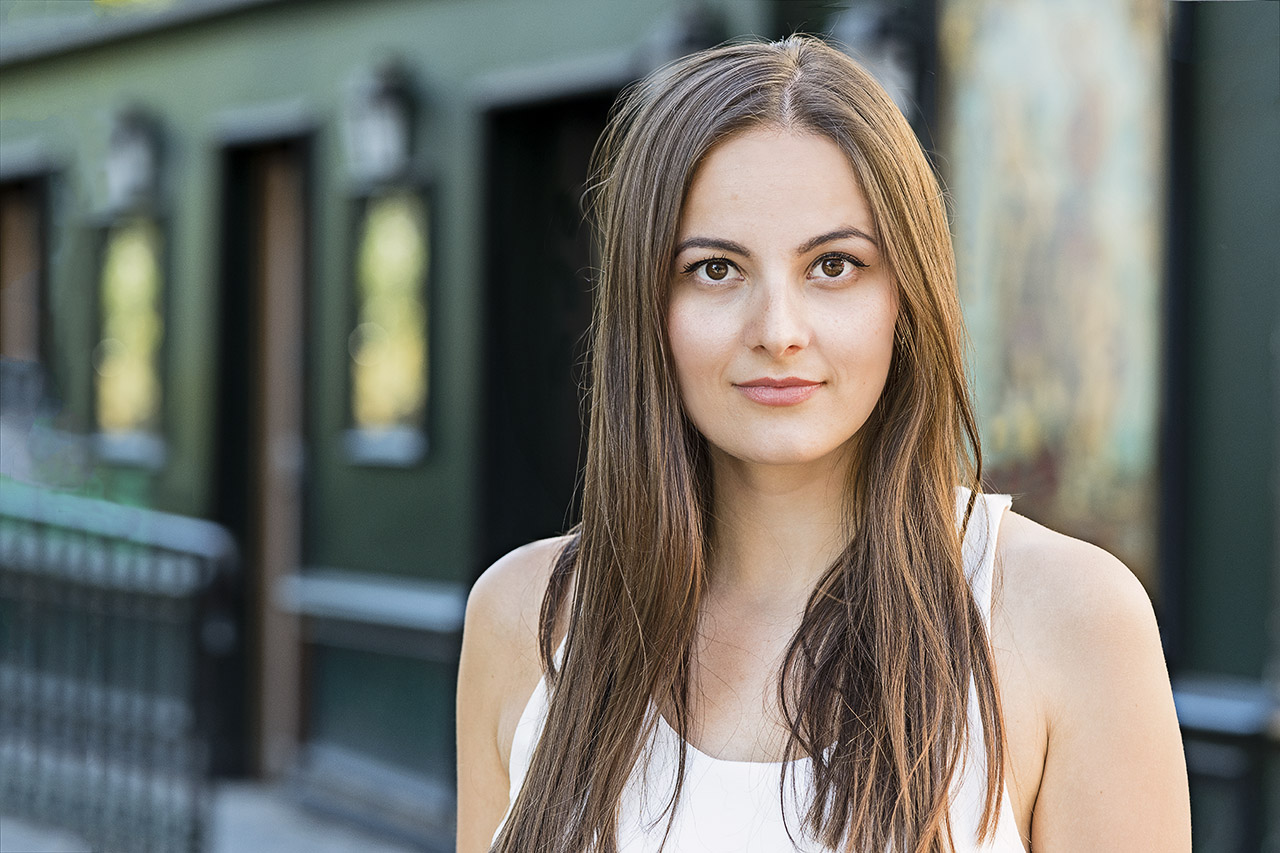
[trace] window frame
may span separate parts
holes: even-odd
[[[171,384],[170,365],[170,334],[172,327],[173,232],[168,215],[148,205],[139,205],[106,214],[91,224],[93,251],[89,357],[90,363],[89,418],[95,455],[102,462],[114,465],[157,471],[164,468],[169,457],[168,432],[172,422],[167,409]],[[103,294],[104,267],[112,231],[137,220],[144,220],[152,226],[158,237],[156,265],[159,282],[156,290],[157,312],[161,326],[160,338],[155,351],[155,377],[159,396],[151,429],[116,431],[103,429],[99,416],[99,383],[94,354],[104,339]]]
[[[349,194],[347,204],[348,240],[344,271],[344,303],[342,347],[345,362],[342,371],[343,421],[342,446],[347,463],[354,467],[409,469],[417,467],[428,458],[433,411],[432,400],[435,374],[434,315],[437,263],[436,187],[431,181],[414,177],[402,177],[384,181],[362,184]],[[424,341],[422,370],[423,398],[417,425],[394,427],[385,430],[364,428],[357,425],[355,406],[356,383],[350,339],[360,324],[361,309],[359,287],[361,241],[367,212],[376,200],[395,195],[411,195],[421,206],[424,216],[422,237],[426,248],[426,257],[418,287],[424,314],[422,333]]]

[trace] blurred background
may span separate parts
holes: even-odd
[[[1020,512],[1115,551],[1145,584],[1158,614],[1186,741],[1197,851],[1280,851],[1280,2],[1138,0],[310,0],[0,0],[0,850],[452,850],[454,799],[453,693],[463,608],[474,577],[509,548],[570,526],[582,436],[579,402],[592,253],[579,206],[590,152],[619,90],[660,63],[729,38],[827,32],[868,65],[900,102],[948,187],[991,489],[1012,492]]]

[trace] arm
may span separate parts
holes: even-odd
[[[456,697],[457,743],[457,853],[483,853],[488,850],[491,840],[508,804],[508,772],[499,755],[497,731],[502,701],[502,678],[499,670],[502,612],[500,591],[486,573],[474,586],[467,604]]]
[[[1041,612],[1040,646],[1048,735],[1044,767],[1031,821],[1032,849],[1037,853],[1106,850],[1141,850],[1156,853],[1185,853],[1191,849],[1188,780],[1169,679],[1150,602],[1136,578],[1110,554],[1083,543],[1054,535],[1033,561],[1054,606]]]
[[[457,853],[484,853],[489,850],[491,840],[509,805],[509,752],[518,720],[542,673],[537,648],[538,613],[554,559],[564,539],[538,541],[510,553],[489,568],[474,584],[467,602],[457,689]]]

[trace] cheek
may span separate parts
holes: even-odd
[[[863,360],[885,357],[892,351],[898,314],[897,298],[893,292],[886,288],[881,291],[857,294],[856,298],[828,314],[830,334],[829,340],[838,341],[844,354]]]
[[[829,352],[836,373],[850,390],[861,399],[867,397],[878,398],[885,386],[893,356],[898,303],[890,294],[881,298],[861,304],[858,309],[844,314],[837,327],[833,326],[827,339],[836,344],[837,349]]]
[[[716,327],[714,314],[706,311],[698,311],[692,300],[682,300],[677,296],[672,299],[668,312],[668,335],[674,367],[684,397],[697,392],[697,385],[716,373],[717,353],[723,348],[720,339],[721,330]]]

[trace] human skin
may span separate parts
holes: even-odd
[[[693,652],[691,745],[719,759],[762,761],[779,759],[787,732],[776,704],[778,668],[818,576],[830,565],[842,543],[841,499],[850,446],[884,386],[898,305],[892,274],[878,253],[878,236],[853,171],[836,145],[815,135],[762,127],[733,137],[713,149],[694,176],[678,229],[668,320],[672,359],[686,413],[709,442],[713,484],[710,575]],[[1007,511],[997,541],[991,639],[1006,736],[1005,779],[1019,835],[1037,852],[1110,850],[1189,851],[1190,827],[1186,772],[1168,678],[1149,598],[1131,573],[1110,554]],[[508,804],[508,762],[516,723],[541,675],[537,646],[538,607],[561,539],[533,543],[501,559],[478,580],[469,598],[458,689],[459,852],[484,852]],[[742,383],[785,376],[814,382],[812,391],[750,392]],[[830,252],[852,256],[866,267],[824,263]],[[815,237],[853,229],[853,233],[796,252]],[[769,395],[805,397],[790,405],[766,405]]]
[[[884,389],[891,359],[898,304],[895,283],[879,249],[873,216],[842,150],[823,137],[772,130],[744,133],[719,145],[696,173],[682,212],[668,313],[668,331],[673,363],[685,411],[718,457],[717,464],[832,470],[845,464],[843,450],[868,417]],[[753,395],[770,392],[747,382],[785,378],[815,383],[805,399],[756,399]]]

